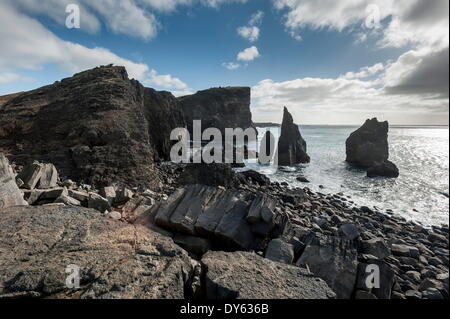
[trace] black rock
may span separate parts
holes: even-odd
[[[367,176],[370,177],[384,177],[395,178],[399,177],[399,170],[395,164],[387,160],[387,161],[375,165],[371,167],[367,170]]]
[[[307,146],[306,142],[302,137],[300,133],[299,128],[296,124],[294,124],[292,116],[289,112],[285,106],[284,110],[283,121],[281,129],[281,135],[278,144],[278,165],[285,166],[291,166],[302,163],[310,163],[310,158],[307,152]]]
[[[365,121],[364,125],[350,135],[346,142],[346,161],[353,165],[364,168],[368,168],[367,175],[369,177],[384,177],[397,178],[399,175],[399,171],[395,164],[389,161],[388,162],[389,154],[388,136],[389,126],[388,121],[380,122],[376,118]]]
[[[295,179],[298,181],[304,183],[310,183],[310,181],[304,177],[302,176],[300,176]]]
[[[376,118],[366,121],[364,125],[350,135],[346,142],[346,155],[347,153],[346,161],[350,163],[361,167],[368,168],[380,163],[387,161],[389,157],[388,134],[389,126],[388,122],[379,122]]]
[[[252,120],[252,115],[250,109],[250,87],[228,87],[224,88],[216,88],[200,91],[195,94],[181,97],[178,99],[184,114],[188,129],[192,134],[193,130],[193,120],[201,120],[202,129],[212,128],[216,128],[220,130],[225,137],[225,128],[240,128],[244,130],[248,128],[254,128]]]

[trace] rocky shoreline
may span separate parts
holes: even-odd
[[[186,121],[205,120],[212,125],[223,123],[230,127],[254,128],[250,110],[250,90],[246,88],[216,88],[178,99],[168,92],[157,92],[129,79],[124,67],[105,66],[83,72],[49,86],[0,99],[0,298],[96,298],[197,299],[387,299],[449,299],[449,225],[428,228],[374,207],[360,207],[344,194],[327,194],[277,183],[255,171],[236,172],[231,164],[168,164],[172,142],[170,137],[172,129],[187,127]],[[374,119],[368,121],[348,139],[347,162],[367,168],[369,176],[398,177],[398,169],[390,162],[387,140],[388,124]],[[309,162],[306,143],[286,108],[278,147],[283,166]],[[79,269],[79,285],[69,286],[67,269]],[[267,132],[263,140],[273,142]]]
[[[99,189],[58,178],[50,188],[36,189],[28,184],[44,185],[49,175],[28,174],[29,180],[17,179],[29,206],[2,207],[1,212],[0,262],[1,274],[0,298],[33,297],[68,298],[177,298],[201,299],[244,298],[301,298],[377,299],[448,299],[448,226],[427,228],[397,216],[392,212],[383,212],[367,207],[359,207],[343,194],[330,195],[313,192],[307,188],[294,189],[272,182],[266,177],[254,171],[235,173],[228,165],[214,164],[186,165],[167,163],[160,166],[165,184],[159,191],[137,188],[130,189],[113,185]],[[56,269],[64,269],[62,262],[79,265],[88,272],[82,274],[83,287],[75,291],[64,287],[65,274]],[[366,288],[367,265],[378,265],[380,272],[380,288]],[[197,185],[184,185],[183,181],[198,170],[221,172],[212,177],[209,173],[199,177]],[[36,163],[32,166],[45,172],[50,166]],[[150,266],[147,276],[136,275]],[[283,278],[283,282],[274,285],[274,278]],[[124,264],[114,265],[120,259],[128,260]],[[60,262],[48,256],[60,256]],[[161,269],[161,263],[167,267],[174,270]],[[160,279],[167,284],[160,287]],[[31,171],[28,166],[21,171]],[[22,178],[27,174],[19,173]]]

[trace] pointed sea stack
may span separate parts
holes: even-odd
[[[283,166],[290,166],[302,163],[310,163],[310,158],[307,153],[307,148],[306,141],[302,137],[299,130],[298,126],[294,124],[292,116],[289,112],[285,106],[284,111],[283,120],[281,128],[281,135],[278,144],[278,165]]]
[[[358,167],[367,168],[369,177],[383,176],[388,177],[398,177],[399,173],[398,168],[393,163],[388,160],[389,156],[388,133],[389,129],[389,125],[387,121],[383,122],[379,122],[376,117],[370,120],[368,119],[361,128],[352,133],[346,142],[346,161],[353,165]]]

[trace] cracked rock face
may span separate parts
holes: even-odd
[[[6,153],[16,163],[24,165],[36,160],[43,162],[53,163],[62,176],[97,186],[108,186],[113,182],[154,187],[158,185],[159,179],[154,163],[160,159],[168,159],[171,145],[170,132],[177,127],[184,127],[184,119],[177,99],[170,92],[159,92],[149,88],[144,88],[139,82],[129,79],[125,67],[104,66],[82,72],[47,86],[12,97],[8,97],[0,106],[0,150]],[[48,180],[52,181],[50,171]]]
[[[183,110],[189,132],[193,132],[193,120],[201,120],[202,129],[211,128],[216,128],[220,130],[224,136],[225,128],[241,128],[244,130],[248,128],[255,128],[252,119],[252,115],[250,109],[250,87],[229,87],[225,88],[214,88],[197,92],[196,94],[185,96],[179,98],[180,104]]]
[[[260,194],[256,196],[249,193],[199,185],[191,185],[179,189],[162,205],[157,210],[155,219],[156,225],[170,231],[177,232],[188,235],[197,236],[213,239],[223,248],[248,250],[257,248],[281,222],[279,216],[274,213],[276,202],[274,198]]]
[[[291,265],[287,265],[271,261],[249,252],[214,252],[210,251],[203,257],[202,262],[205,266],[207,270],[206,277],[206,298],[211,299],[309,299],[328,299],[336,297],[334,293],[323,280],[317,278],[310,274],[305,270]]]
[[[184,298],[184,288],[194,270],[192,262],[185,251],[175,245],[171,239],[157,234],[146,228],[115,221],[104,217],[94,210],[56,205],[37,207],[15,207],[0,211],[0,230],[0,298],[24,297],[73,298],[142,298],[180,299]],[[77,265],[80,269],[80,289],[70,289],[66,288],[66,279],[71,273],[64,272],[69,265]]]

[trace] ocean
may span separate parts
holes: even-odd
[[[270,166],[261,166],[254,159],[246,162],[246,168],[257,170],[271,178],[272,181],[285,182],[294,187],[308,187],[315,191],[325,193],[342,193],[347,196],[358,205],[376,207],[383,211],[391,210],[409,220],[413,220],[427,226],[449,224],[449,127],[416,126],[412,127],[391,126],[389,133],[390,159],[399,167],[400,177],[396,179],[376,178],[367,178],[364,170],[352,167],[345,162],[346,153],[345,142],[351,132],[359,128],[355,126],[300,126],[300,131],[308,146],[308,153],[311,157],[311,163],[281,170]],[[280,128],[276,127],[258,128],[260,141],[267,129],[269,129],[278,140]],[[298,182],[296,178],[301,175],[305,177],[312,183],[306,184]]]

